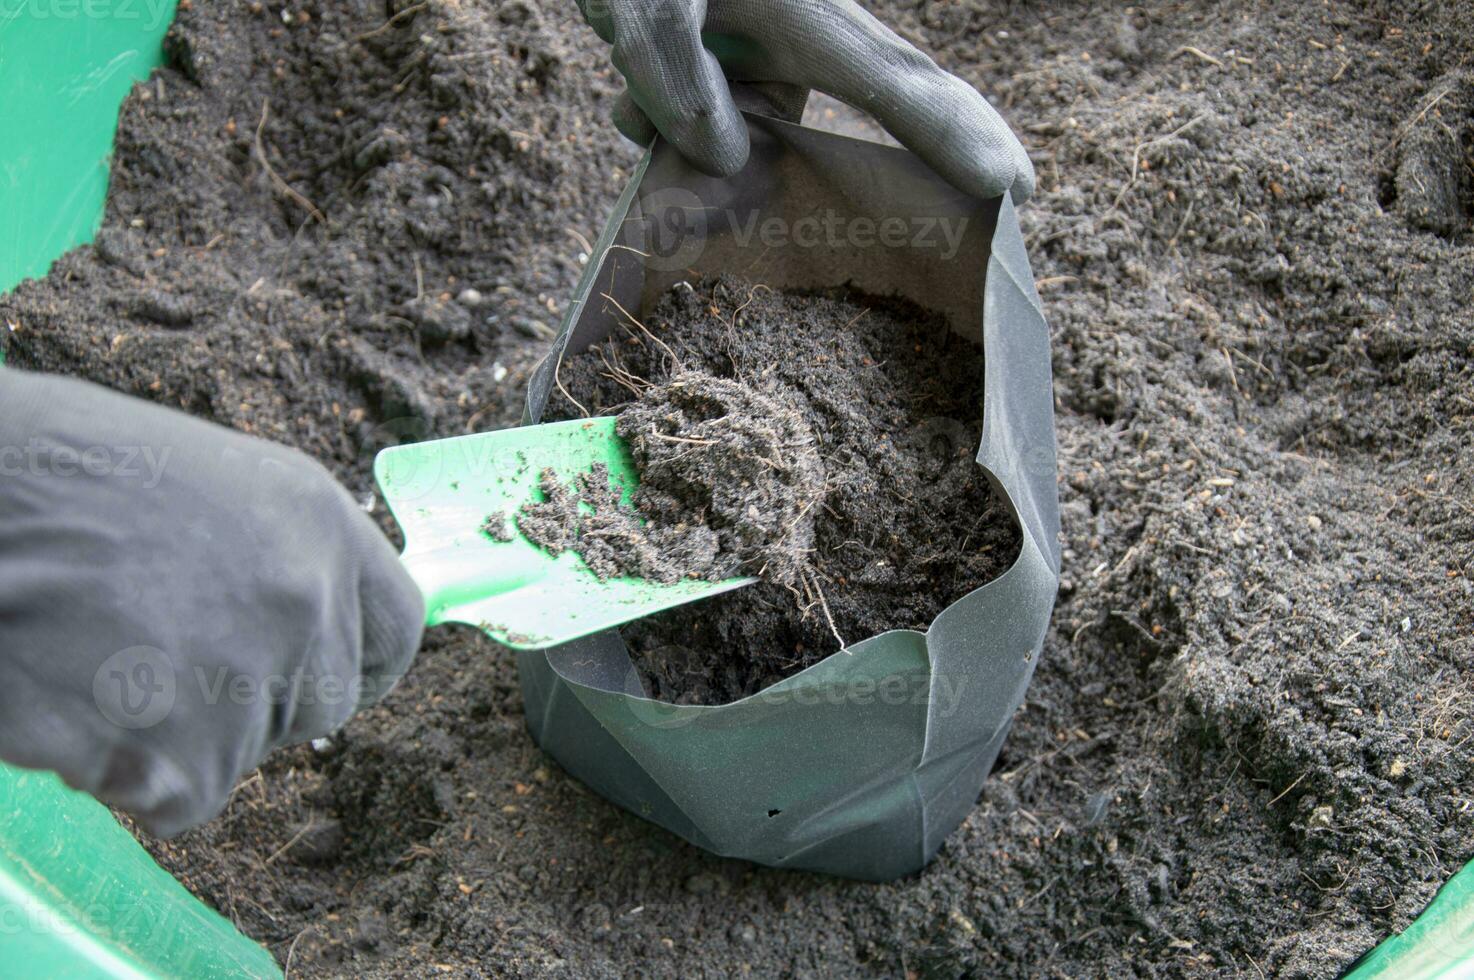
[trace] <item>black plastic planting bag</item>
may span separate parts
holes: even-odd
[[[755,695],[723,706],[677,706],[649,700],[617,631],[518,657],[529,726],[536,741],[566,769],[611,800],[710,851],[766,864],[881,881],[921,869],[974,805],[1034,670],[1057,588],[1059,559],[1051,374],[1047,331],[1012,205],[1006,198],[979,202],[948,186],[909,152],[749,115],[752,151],[745,169],[730,179],[704,177],[661,142],[641,161],[594,250],[553,347],[530,384],[525,419],[541,421],[561,358],[606,337],[618,324],[618,304],[641,318],[675,282],[728,271],[781,290],[851,285],[870,294],[897,294],[948,316],[949,328],[984,343],[985,411],[978,461],[1007,501],[1023,530],[1020,555],[1007,573],[951,603],[924,633],[900,629],[866,639]]]

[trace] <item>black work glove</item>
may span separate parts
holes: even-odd
[[[982,198],[1009,192],[1016,204],[1032,195],[1036,179],[1027,153],[996,110],[970,85],[943,70],[851,0],[577,0],[586,21],[612,48],[612,61],[629,85],[613,115],[620,132],[644,146],[659,131],[695,166],[715,176],[732,175],[746,162],[748,134],[734,103],[727,81],[760,83],[776,106],[801,107],[809,89],[817,89],[867,112],[955,187]],[[783,85],[787,94],[773,97]]]
[[[419,644],[424,620],[423,598],[379,529],[321,466],[295,451],[79,381],[0,368],[0,759],[26,767],[55,770],[71,785],[130,812],[149,831],[167,835],[204,821],[222,809],[236,781],[276,747],[331,733],[359,708],[383,695],[406,669]]]

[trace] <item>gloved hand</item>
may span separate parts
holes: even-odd
[[[867,112],[955,187],[982,198],[1009,192],[1017,204],[1029,198],[1035,186],[1034,170],[1025,150],[993,107],[971,86],[942,69],[851,0],[577,0],[585,19],[601,38],[613,46],[612,61],[629,86],[614,111],[616,126],[629,138],[645,146],[658,130],[696,167],[715,176],[731,175],[747,161],[748,135],[729,90],[727,80],[789,87],[781,102],[801,107],[809,89],[817,89]]]
[[[26,767],[55,770],[69,783],[131,813],[153,833],[170,834],[207,820],[223,807],[236,781],[276,747],[331,733],[359,708],[385,694],[406,668],[419,644],[424,620],[423,599],[379,529],[321,466],[294,451],[79,381],[0,368],[0,759]]]

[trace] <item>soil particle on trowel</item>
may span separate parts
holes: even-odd
[[[730,560],[718,571],[718,547],[715,534],[703,525],[682,523],[668,526],[647,523],[638,511],[622,502],[624,487],[612,483],[607,465],[600,463],[567,485],[551,468],[542,472],[539,485],[544,500],[524,505],[516,515],[516,526],[526,538],[555,556],[569,550],[576,551],[601,580],[616,576],[632,576],[671,584],[687,577],[725,578],[733,567]]]
[[[513,520],[503,511],[489,516],[479,529],[492,540],[501,543],[513,541],[516,537]]]
[[[926,629],[943,607],[1005,570],[1018,551],[1018,528],[975,462],[982,417],[983,351],[951,331],[943,318],[906,302],[839,291],[824,295],[788,294],[731,276],[675,286],[644,323],[631,320],[604,342],[563,360],[558,373],[571,398],[559,395],[553,412],[619,413],[618,431],[629,441],[642,477],[636,505],[658,527],[709,527],[719,536],[719,555],[736,555],[742,570],[760,576],[760,584],[632,624],[624,631],[653,695],[687,703],[724,703],[752,693],[854,642],[891,628]]]
[[[539,484],[546,500],[525,505],[517,515],[517,526],[528,539],[555,556],[570,549],[577,552],[601,580],[616,576],[632,576],[670,584],[688,576],[684,568],[712,567],[717,552],[714,536],[704,527],[659,528],[648,526],[632,508],[621,504],[622,486],[611,486],[607,466],[597,463],[591,472],[579,475],[574,486],[564,484],[553,470],[544,470]]]

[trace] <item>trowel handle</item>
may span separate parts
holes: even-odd
[[[425,596],[427,625],[436,625],[448,621],[453,610],[471,603],[518,589],[547,573],[548,559],[523,541],[473,547],[453,545],[403,554],[400,559]]]

